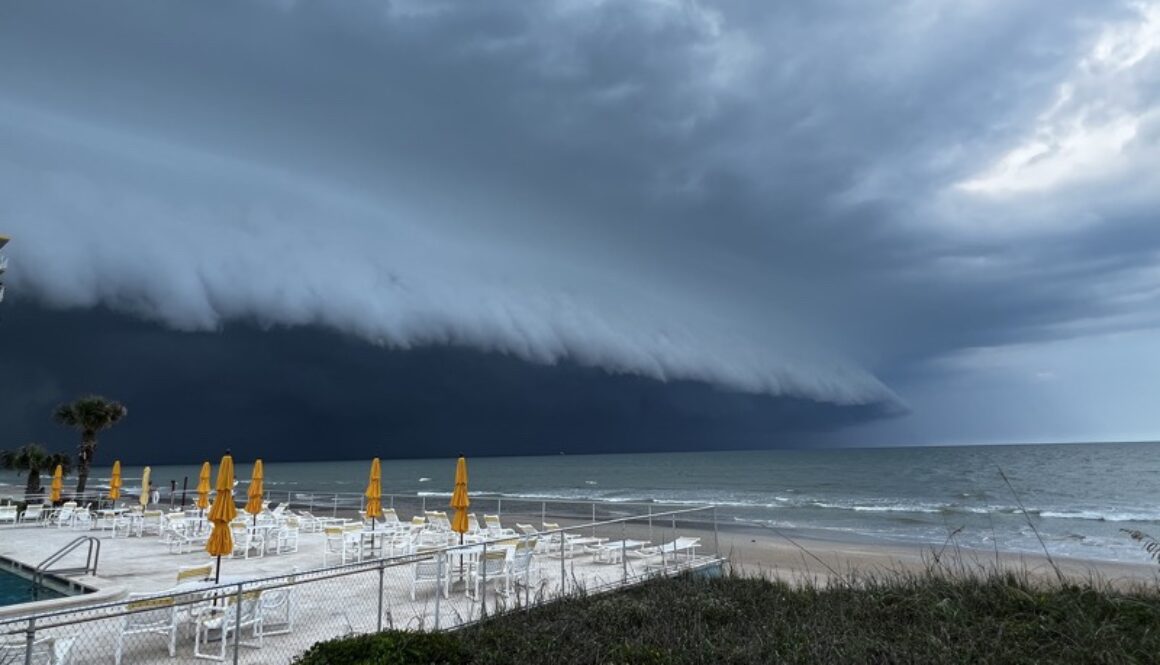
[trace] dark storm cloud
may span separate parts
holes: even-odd
[[[947,370],[942,360],[969,350],[1155,328],[1160,310],[1156,286],[1160,61],[1156,3],[1004,1],[893,4],[625,2],[291,2],[102,4],[10,2],[0,10],[0,219],[13,237],[15,291],[51,306],[109,307],[183,330],[215,330],[239,321],[333,329],[396,349],[450,345],[669,380],[703,381],[737,390],[852,406],[897,402],[890,384],[918,373]]]
[[[786,397],[778,398],[718,390],[696,382],[665,383],[566,364],[552,368],[462,348],[428,348],[393,352],[313,327],[263,331],[243,325],[218,333],[177,333],[102,310],[49,312],[19,305],[6,310],[0,333],[24,342],[0,347],[0,363],[7,379],[0,387],[0,417],[6,424],[0,449],[38,440],[57,450],[71,450],[77,435],[50,422],[56,403],[91,390],[115,396],[130,406],[130,417],[102,437],[106,453],[135,464],[176,462],[230,448],[242,458],[262,457],[268,460],[338,459],[367,456],[412,457],[494,454],[576,453],[703,449],[707,442],[734,449],[794,445],[825,440],[825,432],[892,413],[883,406],[842,407]]]

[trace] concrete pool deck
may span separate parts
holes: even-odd
[[[271,588],[292,588],[293,621],[288,633],[265,637],[261,648],[240,648],[238,663],[286,663],[317,641],[384,628],[419,629],[448,628],[479,619],[483,603],[466,595],[467,581],[453,571],[449,598],[436,598],[434,583],[419,584],[412,599],[413,559],[372,560],[337,568],[323,569],[324,533],[300,533],[298,552],[246,559],[223,557],[220,565],[223,583],[278,578],[267,583]],[[79,536],[91,535],[101,540],[98,574],[73,578],[98,592],[36,604],[39,612],[112,601],[132,593],[173,594],[178,568],[214,562],[204,551],[173,555],[159,536],[112,538],[109,531],[79,531],[57,527],[20,526],[0,528],[0,556],[33,567]],[[667,562],[669,570],[659,571],[647,564],[659,561],[631,557],[611,564],[597,562],[592,555],[581,551],[569,559],[540,554],[534,556],[531,583],[514,594],[496,593],[505,586],[490,580],[485,596],[489,613],[519,604],[544,602],[560,595],[562,585],[567,592],[600,590],[636,583],[648,575],[720,563],[715,556],[701,555],[678,563]],[[37,640],[47,635],[72,639],[68,664],[111,663],[126,614],[123,607],[88,610],[83,608],[38,622]],[[190,624],[177,630],[176,658],[168,658],[166,637],[156,634],[139,634],[126,639],[123,663],[204,662],[194,659]],[[619,533],[641,538],[641,525],[617,525],[601,535],[609,540],[619,540]],[[25,628],[20,622],[0,623],[0,640],[14,641]],[[12,606],[3,614],[27,613],[31,605]],[[443,558],[452,571],[456,570],[455,556]],[[514,520],[505,519],[505,526],[514,526]],[[176,596],[179,606],[187,598]],[[251,634],[243,629],[243,641]],[[226,661],[234,659],[230,649]]]

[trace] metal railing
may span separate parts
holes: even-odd
[[[583,594],[620,588],[651,577],[720,564],[715,532],[705,528],[715,517],[714,508],[700,507],[629,515],[516,534],[508,531],[464,544],[446,544],[395,553],[389,535],[358,554],[366,560],[304,571],[290,570],[253,579],[223,579],[221,584],[201,583],[190,589],[178,587],[116,602],[0,620],[0,664],[7,653],[29,658],[42,651],[63,652],[72,665],[115,661],[125,663],[190,662],[207,653],[237,663],[288,662],[317,641],[389,629],[444,630],[464,626],[492,615]],[[693,546],[677,547],[684,533]]]
[[[70,574],[85,574],[96,575],[99,560],[101,544],[100,539],[90,536],[80,536],[64,546],[38,564],[34,571],[34,584],[38,587],[43,585],[45,574],[65,575]],[[84,566],[76,566],[68,568],[59,568],[53,569],[52,566],[60,562],[66,556],[82,546],[87,545],[86,557]]]

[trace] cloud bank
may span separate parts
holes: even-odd
[[[1158,185],[1160,132],[1156,3],[1019,2],[993,1],[870,6],[668,2],[293,2],[104,4],[8,2],[0,28],[0,223],[13,239],[12,295],[57,307],[106,306],[186,331],[214,330],[236,320],[272,327],[319,325],[395,348],[451,344],[507,353],[538,363],[569,362],[665,380],[694,379],[738,390],[843,404],[898,403],[891,386],[966,350],[1028,344],[1154,327],[1160,322]]]

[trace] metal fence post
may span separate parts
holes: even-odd
[[[242,592],[244,584],[239,582],[237,593],[235,608],[234,646],[233,664],[237,665],[239,660],[242,605],[243,599]]]
[[[486,617],[487,612],[486,608],[487,568],[487,543],[486,539],[483,543],[479,572],[481,580],[481,586],[479,596],[481,610],[480,614],[481,618]]]
[[[497,498],[497,516],[502,516],[502,498]]]
[[[714,554],[719,557],[721,553],[719,539],[719,532],[717,514],[717,506],[712,506],[712,515],[714,534],[714,546],[715,550]]]
[[[592,525],[592,537],[595,538],[596,534],[596,504],[594,501],[591,505],[591,511],[592,519],[591,517]]]
[[[334,496],[333,500],[332,517],[337,517],[338,494],[336,493]]]
[[[426,513],[426,496],[422,496],[424,497],[421,497],[421,510]]]
[[[443,564],[445,551],[441,551],[436,554],[437,560],[437,582],[435,591],[436,595],[435,600],[435,612],[434,627],[435,631],[440,631],[441,600],[444,582],[443,578],[444,572],[444,568]]]
[[[626,523],[621,521],[622,529],[622,536],[621,540],[622,550],[622,573],[623,575],[622,584],[626,585],[628,580],[627,573],[627,559],[626,555],[627,551],[626,532]]]
[[[33,665],[32,657],[35,638],[35,618],[33,618],[28,620],[28,627],[26,633],[26,648],[24,660],[24,665]]]
[[[377,631],[382,633],[383,627],[383,612],[384,590],[384,559],[379,559],[378,573],[379,581],[378,610]]]
[[[541,529],[543,523],[546,519],[546,501],[541,502]]]
[[[561,562],[561,581],[560,596],[563,597],[566,592],[566,576],[565,557],[566,535],[565,531],[558,531],[561,542],[560,556]]]
[[[648,521],[649,537],[649,541],[653,541],[653,526],[652,511],[652,507],[650,504],[648,507]]]

